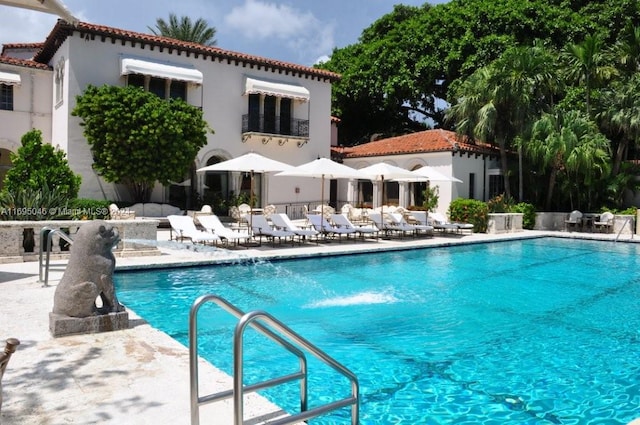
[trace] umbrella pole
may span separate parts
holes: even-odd
[[[324,184],[325,178],[323,173],[321,180],[321,203],[320,207],[321,225],[321,233],[324,233]]]
[[[254,186],[254,172],[252,169],[250,172],[250,229],[252,236],[253,234],[253,228],[252,224],[253,220],[253,206],[254,198],[253,200]]]

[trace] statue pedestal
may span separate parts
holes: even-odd
[[[119,312],[80,318],[72,317],[53,313],[49,313],[50,322],[49,327],[52,336],[56,337],[79,334],[96,333],[128,329],[129,325],[128,311]]]

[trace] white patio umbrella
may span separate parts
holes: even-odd
[[[61,1],[57,0],[0,0],[0,5],[4,5],[28,9],[51,14],[57,15],[69,23],[76,25],[78,21]]]
[[[357,170],[342,164],[336,162],[327,158],[319,158],[312,161],[275,174],[275,176],[304,177],[317,178],[321,178],[321,205],[324,205],[324,185],[325,179],[336,179],[341,178],[354,179],[367,178]]]
[[[269,158],[256,153],[251,152],[241,156],[197,169],[196,172],[219,171],[229,171],[246,172],[250,173],[250,207],[251,211],[250,218],[250,225],[252,226],[254,186],[254,175],[257,171],[258,173],[277,172],[287,170],[293,167],[285,163],[275,160]]]
[[[438,171],[432,167],[428,166],[423,166],[415,170],[411,171],[411,173],[417,176],[426,178],[426,180],[431,181],[449,182],[453,182],[462,183],[462,180],[456,178],[452,176],[448,176]]]
[[[417,180],[419,178],[406,169],[392,165],[387,163],[381,162],[357,170],[366,175],[368,179],[381,182],[381,214],[384,215],[383,206],[384,202],[385,188],[384,186],[385,180],[410,180],[412,179]]]

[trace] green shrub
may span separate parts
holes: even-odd
[[[508,198],[503,194],[501,194],[487,201],[488,213],[504,213],[513,212],[512,210],[514,202],[513,198]]]
[[[0,193],[0,220],[6,220],[33,221],[58,219],[63,218],[65,213],[68,208],[67,193],[57,187],[50,190],[49,185],[45,184],[37,189],[26,187],[21,190],[5,190]]]
[[[523,213],[523,228],[531,230],[535,227],[536,210],[534,205],[529,203],[521,202],[511,207],[509,212],[518,213]]]
[[[64,152],[49,144],[43,143],[41,131],[37,130],[32,130],[22,135],[21,144],[16,153],[11,154],[12,167],[8,170],[3,184],[5,191],[15,194],[27,191],[31,194],[47,185],[52,188],[56,188],[56,196],[62,196],[69,201],[77,196],[82,178],[71,170]],[[40,208],[46,205],[35,205]]]
[[[69,219],[77,220],[109,219],[109,209],[110,201],[78,198],[69,203]]]
[[[477,233],[482,233],[486,232],[488,221],[488,207],[486,203],[478,200],[460,198],[451,202],[448,213],[451,221],[467,222],[474,225],[473,231]]]

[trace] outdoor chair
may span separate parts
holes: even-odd
[[[437,212],[428,212],[428,219],[429,223],[434,227],[434,229],[444,233],[448,232],[455,233],[459,233],[463,230],[467,230],[473,233],[473,224],[469,223],[457,222],[450,222],[444,214]]]
[[[377,240],[379,235],[379,231],[377,228],[367,225],[355,225],[350,221],[348,217],[342,214],[333,214],[331,219],[334,225],[339,228],[352,229],[363,239],[364,239],[366,235],[371,236],[375,236]]]
[[[209,242],[214,246],[220,239],[217,235],[197,229],[193,218],[189,216],[169,215],[167,218],[170,224],[171,232],[176,232],[176,240],[182,241],[185,239],[190,239],[194,243],[200,242],[205,243]],[[173,240],[173,236],[171,233],[171,237]]]
[[[247,217],[246,219],[250,224],[254,238],[256,236],[261,244],[262,236],[272,241],[274,247],[276,238],[281,244],[283,239],[286,241],[290,238],[293,245],[294,241],[295,233],[287,230],[273,229],[264,215],[253,215],[251,218]]]
[[[400,233],[403,234],[412,233],[415,237],[421,233],[427,234],[428,235],[433,233],[434,227],[430,225],[411,224],[406,221],[401,213],[395,212],[387,215],[392,228],[397,228]]]
[[[313,226],[316,231],[320,232],[323,236],[328,237],[337,237],[340,242],[342,239],[342,235],[346,235],[348,240],[350,234],[356,233],[355,229],[347,228],[343,228],[335,226],[320,214],[309,214],[307,217],[309,221]]]
[[[312,228],[306,229],[301,228],[295,224],[293,222],[286,213],[277,213],[271,215],[271,220],[276,229],[288,231],[295,233],[301,240],[306,239],[307,237],[311,238],[315,237],[317,239],[320,234],[321,233]]]
[[[578,211],[579,210],[575,210],[570,213],[568,217],[565,221],[565,231],[569,231],[571,229],[575,229],[577,230],[581,228],[582,224],[582,216],[583,216],[582,212]]]
[[[600,215],[600,216],[593,224],[595,230],[599,232],[610,233],[613,229],[614,216],[613,213],[607,211]]]
[[[252,236],[246,231],[235,231],[224,226],[218,216],[212,214],[208,215],[199,216],[198,219],[202,227],[209,232],[215,235],[228,244],[233,241],[236,245],[242,241],[247,242]]]

